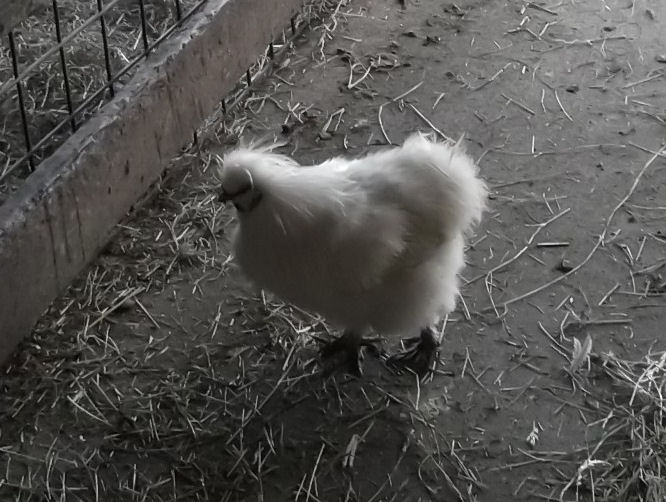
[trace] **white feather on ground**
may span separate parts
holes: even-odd
[[[239,225],[234,240],[234,252],[245,274],[259,286],[301,307],[315,311],[349,331],[362,332],[372,329],[383,335],[413,335],[455,309],[458,290],[458,274],[464,266],[465,237],[481,218],[488,192],[472,159],[459,147],[433,141],[420,134],[413,134],[401,146],[354,159],[337,157],[311,167],[303,167],[288,157],[263,150],[241,148],[224,155],[220,177],[222,193],[238,208]]]

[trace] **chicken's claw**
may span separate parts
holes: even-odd
[[[436,337],[434,331],[430,328],[424,328],[421,332],[420,336],[405,340],[406,349],[388,358],[387,365],[393,368],[406,368],[416,373],[420,378],[424,377],[433,371],[439,356],[439,342]]]
[[[360,335],[354,332],[348,331],[338,338],[324,345],[321,350],[321,357],[324,362],[324,375],[328,376],[336,369],[344,364],[346,367],[346,372],[352,375],[359,377],[363,375],[361,363],[362,355],[362,348],[367,347],[376,353],[378,348],[374,345],[380,340],[377,338],[364,338]]]

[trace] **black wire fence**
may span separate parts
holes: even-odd
[[[51,4],[48,9],[29,17],[9,33],[5,44],[0,42],[0,206],[23,180],[94,113],[113,97],[131,77],[139,62],[209,0],[48,0]],[[253,83],[271,71],[273,62],[281,59],[295,40],[318,14],[313,4],[302,2],[311,7],[291,18],[290,29],[282,32],[266,49],[230,94],[222,101],[219,112],[225,114],[243,100],[251,91]],[[319,7],[324,13],[328,2],[324,0]]]
[[[0,205],[28,175],[84,122],[127,82],[140,61],[208,0],[50,0],[51,6],[35,13],[16,26],[0,44]]]

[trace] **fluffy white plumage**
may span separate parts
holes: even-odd
[[[220,177],[223,198],[232,201],[238,210],[239,224],[234,240],[235,255],[246,275],[258,285],[301,307],[315,311],[350,331],[362,332],[371,328],[384,335],[415,334],[455,308],[458,290],[457,275],[464,266],[464,237],[481,218],[488,192],[473,161],[459,145],[453,146],[431,140],[421,134],[413,134],[401,146],[354,159],[336,157],[312,167],[303,167],[290,158],[266,150],[241,148],[224,155]]]

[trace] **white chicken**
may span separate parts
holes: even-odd
[[[421,375],[428,371],[438,352],[439,343],[431,326],[455,308],[458,292],[458,274],[464,266],[465,237],[482,216],[487,196],[486,184],[478,177],[478,169],[460,145],[444,144],[417,133],[410,136],[403,145],[354,159],[336,157],[312,167],[304,167],[289,157],[273,153],[270,148],[239,148],[224,155],[219,173],[221,202],[231,201],[236,208],[239,224],[233,243],[235,256],[245,274],[257,285],[300,307],[317,312],[344,329],[344,334],[323,348],[322,358],[340,355],[346,358],[351,373],[360,374],[360,348],[371,343],[362,336],[370,330],[386,336],[417,335],[411,338],[411,348],[393,357],[392,361],[410,367]]]

